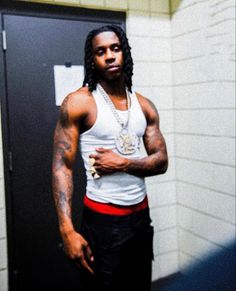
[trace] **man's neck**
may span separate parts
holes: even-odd
[[[101,85],[108,95],[110,95],[120,97],[125,97],[126,95],[125,84],[123,78],[118,78],[120,79],[112,80],[99,80],[98,84],[99,83]]]

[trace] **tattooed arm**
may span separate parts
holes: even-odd
[[[90,272],[93,272],[87,263],[87,259],[92,259],[91,251],[88,244],[82,236],[74,230],[72,219],[72,207],[73,181],[73,175],[72,170],[76,155],[79,135],[79,120],[82,114],[78,109],[76,97],[69,95],[62,104],[60,112],[60,116],[55,130],[54,139],[53,161],[52,168],[53,195],[58,216],[60,232],[64,243],[64,248],[69,258],[74,260]]]
[[[96,169],[100,175],[109,174],[118,171],[123,171],[136,176],[143,177],[161,174],[165,173],[167,169],[168,165],[168,159],[166,145],[164,138],[160,130],[159,125],[159,116],[157,111],[153,103],[149,100],[138,94],[140,103],[147,120],[147,127],[143,139],[144,143],[148,156],[140,159],[130,159],[122,157],[113,152],[112,150],[101,148],[96,149],[97,153],[89,156],[96,160],[94,165]]]

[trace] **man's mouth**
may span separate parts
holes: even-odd
[[[111,66],[108,66],[106,69],[106,71],[113,72],[117,71],[121,68],[119,67],[121,66],[115,65]]]

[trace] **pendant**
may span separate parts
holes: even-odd
[[[127,155],[135,153],[139,146],[139,141],[138,137],[135,133],[131,132],[130,132],[125,128],[123,128],[118,135],[115,140],[116,147],[119,152],[124,155]]]

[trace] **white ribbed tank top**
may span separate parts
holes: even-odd
[[[116,149],[115,144],[115,138],[119,133],[121,129],[121,125],[116,120],[110,108],[104,98],[98,90],[92,92],[97,108],[97,116],[94,125],[88,130],[80,135],[80,149],[86,171],[87,181],[86,193],[89,198],[95,201],[105,203],[111,203],[119,205],[131,205],[136,204],[142,201],[146,194],[146,188],[144,178],[139,177],[122,172],[118,172],[111,174],[102,176],[98,179],[94,179],[89,171],[89,154],[96,153],[95,148],[101,147],[110,149],[119,154]],[[128,127],[130,131],[135,132],[140,140],[143,136],[147,125],[145,117],[135,93],[130,94],[131,99],[130,114],[130,118]],[[130,155],[126,155],[127,158],[138,159],[140,158],[140,148],[136,152]],[[128,111],[123,111],[117,110],[117,111],[121,118],[126,120],[128,116]]]

